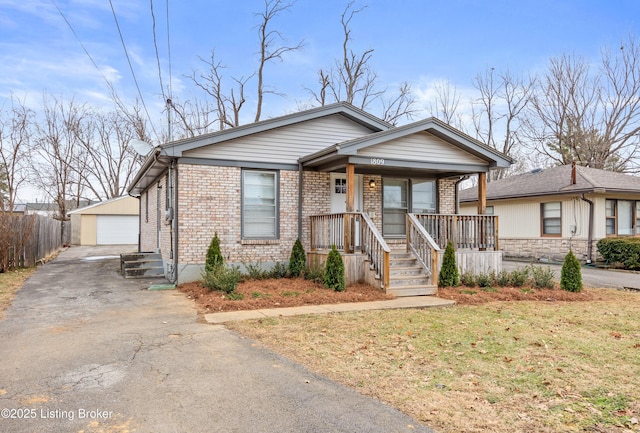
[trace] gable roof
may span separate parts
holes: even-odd
[[[504,168],[508,167],[514,162],[512,158],[496,150],[450,126],[436,118],[432,117],[426,119],[390,129],[373,133],[368,135],[334,145],[313,154],[300,158],[300,162],[307,166],[311,166],[334,159],[338,159],[345,156],[353,156],[358,155],[358,151],[370,147],[402,138],[422,132],[427,132],[463,151],[487,163],[487,167],[497,167]]]
[[[131,183],[127,190],[129,194],[138,195],[143,191],[161,174],[165,171],[169,164],[170,159],[180,157],[185,152],[207,146],[299,123],[334,115],[341,115],[369,129],[373,132],[381,131],[393,128],[391,124],[356,107],[346,102],[341,102],[327,105],[250,124],[244,125],[194,137],[175,141],[157,147],[150,152],[142,166]]]
[[[217,143],[243,137],[286,126],[336,114],[342,115],[374,131],[380,131],[390,129],[392,125],[346,102],[340,102],[273,118],[254,123],[243,125],[190,138],[180,140],[161,146],[170,156],[181,156],[182,152]]]
[[[563,165],[540,170],[534,170],[530,172],[487,183],[487,200],[497,200],[551,195],[585,193],[603,193],[607,192],[624,193],[640,193],[640,177],[614,172],[578,166],[576,168],[576,184],[571,184],[571,165]],[[477,202],[477,187],[459,191],[460,202]]]

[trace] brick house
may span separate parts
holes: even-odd
[[[395,127],[346,103],[339,103],[166,144],[151,151],[127,191],[140,200],[140,251],[159,251],[162,255],[167,276],[171,281],[184,282],[200,279],[208,246],[214,233],[218,234],[227,263],[262,263],[265,267],[277,261],[287,262],[295,239],[300,238],[310,257],[321,257],[333,243],[343,251],[349,269],[348,280],[366,280],[388,289],[391,284],[392,248],[402,248],[422,265],[433,287],[433,272],[430,268],[437,258],[438,242],[444,241],[446,221],[440,220],[436,236],[426,235],[425,227],[435,230],[434,220],[424,215],[454,215],[456,211],[457,184],[465,175],[479,173],[482,182],[490,168],[510,166],[511,159],[434,118]],[[475,245],[486,251],[486,245]],[[479,195],[481,209],[483,191]]]
[[[573,165],[565,165],[537,170],[488,183],[486,193],[487,213],[500,217],[499,246],[507,257],[557,261],[561,261],[571,248],[578,259],[588,263],[600,259],[596,245],[599,239],[612,236],[640,237],[640,177]],[[477,211],[477,188],[460,191],[460,213],[474,215]]]

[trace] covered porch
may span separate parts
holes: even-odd
[[[453,243],[461,271],[481,272],[500,271],[501,257],[498,242],[498,217],[486,214],[486,186],[487,174],[491,168],[509,166],[510,159],[435,119],[425,121],[348,142],[300,159],[302,170],[343,174],[344,207],[340,209],[332,206],[330,212],[308,213],[309,229],[310,261],[321,261],[333,244],[344,254],[348,281],[365,281],[397,294],[435,294],[442,255],[448,241]],[[469,176],[478,174],[478,216],[458,215],[457,198],[458,184]]]

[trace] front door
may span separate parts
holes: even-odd
[[[331,181],[330,185],[331,191],[331,213],[341,213],[346,212],[346,175],[341,173],[331,173]],[[354,198],[354,212],[361,212],[363,199],[362,190],[362,175],[356,174],[354,181],[355,185]]]
[[[331,213],[342,213],[346,212],[346,185],[346,174],[338,173],[331,173],[330,179],[331,199]],[[354,212],[361,212],[363,207],[362,175],[356,174],[354,180],[355,187],[354,190]],[[360,236],[359,237],[360,223],[359,219],[356,219],[355,236],[355,246],[359,246]]]

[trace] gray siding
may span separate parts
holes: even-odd
[[[358,156],[365,156],[426,162],[456,163],[463,164],[481,164],[486,165],[486,161],[476,157],[427,132],[422,132],[385,143],[379,144],[362,149],[358,151]]]
[[[373,133],[369,129],[340,115],[333,115],[326,117],[288,126],[224,142],[185,152],[183,156],[187,157],[264,162],[295,164],[301,156],[308,155],[340,142],[360,137]]]

